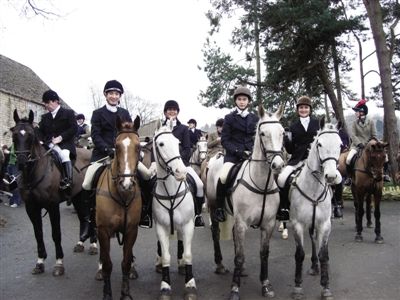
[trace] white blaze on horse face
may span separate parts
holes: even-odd
[[[128,154],[129,145],[131,144],[131,139],[128,137],[126,137],[122,142],[123,148],[124,146],[123,152],[124,156],[125,168],[123,174],[131,174],[133,173],[129,167]],[[130,189],[132,183],[130,177],[124,177],[122,184],[123,186],[126,190]]]
[[[207,152],[208,148],[207,145],[207,141],[203,140],[200,140],[197,144],[197,148],[199,156],[199,162],[201,163],[206,157]]]
[[[20,129],[20,133],[23,137],[26,133],[26,131],[22,129],[21,131]]]

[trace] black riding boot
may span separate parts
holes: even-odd
[[[205,223],[201,214],[202,212],[202,206],[204,202],[204,196],[202,197],[194,197],[194,202],[195,216],[194,223],[195,227],[204,227],[205,225]]]
[[[286,183],[283,189],[282,187],[279,192],[280,196],[280,200],[279,211],[277,216],[278,220],[283,222],[288,221],[289,221],[290,217],[289,216],[289,200],[288,196],[289,192],[289,185]]]
[[[154,181],[153,178],[149,180],[147,180],[139,179],[140,184],[142,193],[142,206],[141,219],[139,225],[140,227],[145,228],[152,228],[152,216],[151,218],[152,212],[152,190],[154,185]]]
[[[333,212],[334,218],[342,218],[343,216],[343,210],[342,212],[343,204],[342,194],[343,192],[343,188],[342,184],[337,184],[339,185],[335,185],[333,199]]]
[[[226,184],[224,184],[220,181],[222,180],[218,180],[216,195],[217,196],[216,200],[217,208],[215,211],[214,216],[215,221],[220,222],[224,222],[226,219],[226,215],[224,209],[224,205],[226,194]]]
[[[62,163],[63,171],[63,177],[60,183],[60,190],[62,190],[67,201],[67,206],[70,206],[71,204],[72,181],[73,170],[72,163],[71,161],[67,161]]]

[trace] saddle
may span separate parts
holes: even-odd
[[[241,161],[238,163],[233,165],[231,169],[229,171],[227,177],[226,184],[225,182],[226,190],[226,202],[227,206],[226,208],[228,212],[228,213],[232,214],[233,212],[233,206],[231,196],[235,189],[237,185],[235,180],[244,162],[245,161]]]

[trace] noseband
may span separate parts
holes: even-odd
[[[323,159],[321,159],[321,156],[320,156],[318,144],[317,145],[317,149],[318,157],[320,162],[321,168],[326,161],[333,160],[336,162],[336,166],[338,163],[338,159],[334,157],[327,157]],[[319,137],[324,134],[337,134],[338,136],[338,132],[336,131],[325,131],[318,134],[317,139],[317,141]]]
[[[112,180],[115,181],[120,178],[132,177],[136,177],[137,175],[137,166],[139,162],[137,159],[136,166],[133,173],[117,173],[116,175],[112,175]],[[119,132],[118,131],[116,138],[117,139],[120,134],[127,133],[132,133],[139,137],[138,133],[136,131],[132,130],[124,130]]]
[[[157,143],[155,143],[155,148],[157,155],[162,162],[163,162],[164,166],[163,166],[160,164],[164,171],[166,171],[167,175],[164,179],[170,175],[174,175],[174,173],[172,169],[169,165],[169,163],[176,159],[181,159],[181,156],[179,155],[173,157],[167,161],[163,158],[160,151],[158,145],[157,147]],[[174,134],[171,132],[164,132],[160,133],[154,137],[154,142],[156,142],[157,138],[162,135],[165,134]]]
[[[283,149],[279,150],[281,151],[267,150],[263,142],[261,134],[261,126],[265,124],[280,124],[280,122],[278,121],[263,121],[265,122],[260,122],[258,126],[259,137],[260,139],[261,150],[263,154],[266,159],[267,163],[271,164],[274,159],[278,156],[282,158],[283,160]]]

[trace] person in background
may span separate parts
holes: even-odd
[[[252,99],[250,91],[247,87],[241,86],[235,89],[233,97],[234,98],[235,108],[231,113],[225,116],[221,136],[221,144],[225,149],[224,164],[222,168],[220,177],[217,186],[217,208],[215,211],[213,218],[219,222],[224,222],[226,219],[226,215],[224,210],[224,206],[226,194],[226,182],[228,174],[233,165],[251,157],[254,143],[254,138],[256,131],[256,126],[259,119],[255,114],[249,111],[249,106]]]
[[[71,160],[76,159],[76,150],[74,141],[78,128],[75,118],[74,112],[72,110],[61,107],[60,103],[60,99],[57,93],[52,90],[48,90],[42,95],[42,100],[48,113],[42,115],[41,121],[39,123],[39,131],[42,137],[42,141],[46,147],[51,148],[58,154],[62,162],[62,168],[63,172],[60,184],[60,190],[64,192],[67,199],[67,205],[71,204],[70,199],[71,193],[73,169]]]
[[[15,152],[14,144],[12,144],[10,150],[10,155],[8,164],[7,168],[7,172],[10,180],[9,181],[9,189],[12,194],[11,198],[9,200],[10,207],[11,207],[15,208],[20,206],[21,204],[21,198],[19,192],[17,183],[17,179],[19,174],[19,171],[17,167],[17,158]]]
[[[225,119],[221,118],[216,121],[216,131],[211,133],[208,136],[207,148],[208,146],[206,162],[210,160],[209,159],[215,155],[220,152],[224,153],[224,149],[221,142],[221,135],[224,122],[224,120]]]
[[[89,146],[89,142],[88,138],[90,137],[91,133],[90,127],[85,123],[85,116],[82,114],[77,114],[76,119],[78,127],[78,131],[76,137],[76,146],[82,148],[88,148]]]
[[[197,123],[198,122],[194,119],[190,119],[188,122],[189,129],[190,145],[191,149],[192,149],[197,146],[196,145],[202,135],[202,134],[201,130],[196,129]]]

